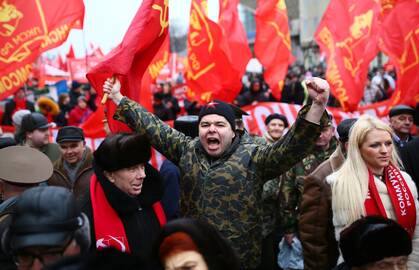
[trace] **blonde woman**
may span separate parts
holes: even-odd
[[[419,269],[419,243],[418,212],[419,206],[417,189],[410,176],[399,168],[400,160],[394,147],[392,139],[392,129],[379,119],[366,115],[362,115],[352,128],[349,137],[349,142],[347,158],[340,169],[326,178],[332,189],[332,199],[333,221],[335,228],[336,239],[339,240],[341,230],[363,216],[370,216],[377,215],[393,219],[406,229],[412,238],[413,250],[408,260],[409,269]]]

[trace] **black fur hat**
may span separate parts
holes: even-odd
[[[125,168],[128,168],[141,163],[146,163],[150,160],[151,154],[151,150],[149,142],[147,138],[137,134],[119,133],[107,137],[100,145],[94,153],[94,159],[95,165],[99,166],[102,170],[110,172]]]
[[[349,267],[358,267],[366,265],[366,264],[376,262],[388,257],[407,256],[412,252],[412,241],[407,231],[396,222],[392,220],[378,216],[368,216],[358,220],[341,232],[339,245],[345,262]]]

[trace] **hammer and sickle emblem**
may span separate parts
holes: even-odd
[[[7,36],[5,37],[11,36],[16,29],[21,18],[22,20],[23,16],[23,15],[14,5],[8,4],[6,0],[5,0],[0,7],[0,35],[3,36]]]
[[[165,28],[167,28],[169,24],[168,15],[168,0],[164,0],[164,8],[161,6],[157,4],[153,4],[152,7],[155,11],[156,10],[160,12],[160,20],[161,30],[159,34],[160,37],[163,33]]]

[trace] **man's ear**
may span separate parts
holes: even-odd
[[[112,172],[104,171],[104,174],[108,180],[112,183],[116,182],[115,181],[113,177],[113,173]]]

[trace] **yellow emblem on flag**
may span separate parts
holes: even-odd
[[[0,35],[6,37],[11,36],[16,29],[19,23],[19,22],[23,17],[23,15],[14,5],[8,4],[6,0],[4,0],[1,5],[0,8]]]

